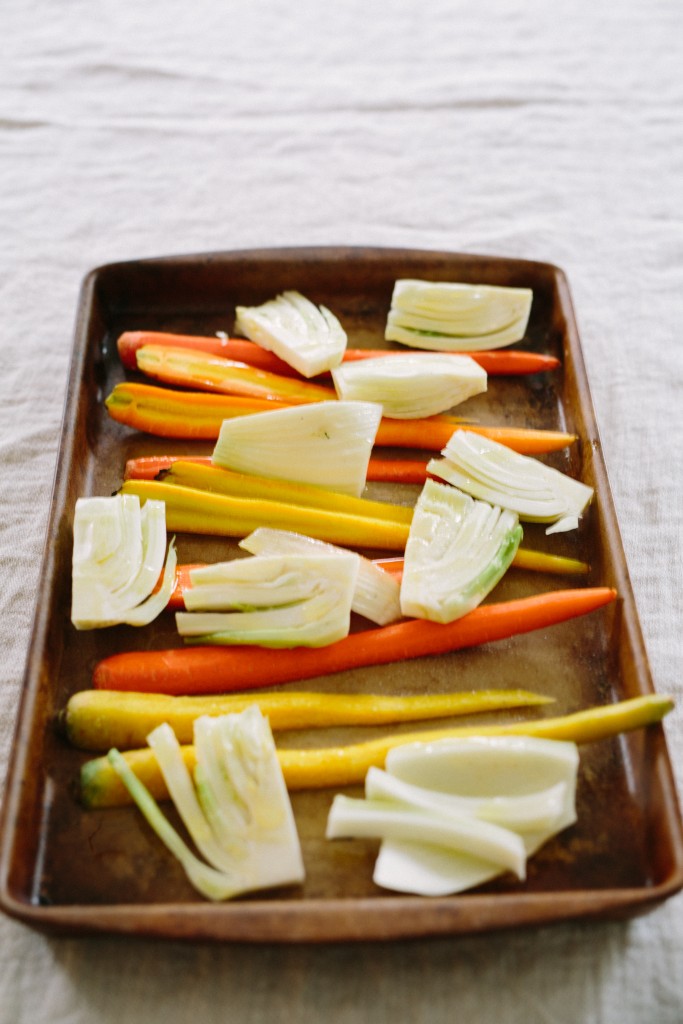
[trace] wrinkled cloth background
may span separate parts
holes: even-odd
[[[603,5],[585,0],[548,5],[540,0],[398,0],[392,3],[250,0],[115,0],[4,0],[0,6],[0,646],[0,778],[5,778],[28,643],[56,457],[78,288],[88,269],[114,260],[223,249],[312,244],[386,245],[488,253],[551,261],[565,268],[573,292],[602,440],[656,686],[680,700],[665,726],[680,792],[683,788],[683,676],[681,672],[683,447],[683,6],[676,0]],[[211,947],[114,940],[50,940],[4,917],[0,921],[0,1024],[109,1022],[242,1021],[495,1021],[499,1024],[680,1023],[683,1018],[683,895],[631,923],[568,924],[532,931],[367,947]]]

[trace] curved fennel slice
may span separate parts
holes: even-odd
[[[353,611],[380,625],[385,625],[401,618],[400,597],[400,584],[394,576],[378,567],[370,560],[357,554],[358,572],[351,606]],[[348,551],[333,544],[298,533],[266,527],[259,527],[239,542],[239,546],[255,555],[300,553],[307,554],[349,555]]]
[[[176,557],[173,542],[166,553],[165,502],[150,500],[141,509],[138,495],[119,495],[106,498],[80,498],[76,503],[74,521],[74,539],[72,561],[72,596],[71,619],[77,629],[95,629],[123,623],[135,626],[147,625],[165,608],[173,588]],[[153,592],[163,572],[160,590]]]
[[[252,414],[224,421],[211,458],[215,465],[241,472],[273,478],[312,484],[359,497],[364,489],[371,452],[382,415],[380,404],[367,402],[341,402],[334,400]]]
[[[351,552],[335,554],[312,554],[257,555],[192,570],[190,575],[192,586],[187,590],[186,611],[175,614],[178,632],[187,640],[204,644],[253,644],[270,647],[324,646],[342,638],[349,633],[351,607],[358,569],[358,556]]]
[[[404,782],[440,793],[486,801],[502,796],[516,799],[554,786],[558,783],[565,783],[570,793],[575,788],[579,759],[578,750],[575,742],[520,735],[504,736],[478,736],[442,738],[429,742],[404,743],[388,752],[385,767],[387,773]],[[569,811],[569,805],[565,805],[560,816],[564,820]]]
[[[345,363],[331,371],[338,397],[342,400],[379,401],[386,417],[407,419],[428,417],[445,411],[463,402],[468,398],[487,390],[487,372],[469,356],[437,353],[422,352],[418,353],[396,353],[389,356],[381,356]]]
[[[466,814],[433,812],[387,800],[358,799],[339,794],[334,797],[328,816],[326,838],[363,837],[402,840],[410,840],[419,837],[421,842],[475,856],[481,856],[499,868],[514,871],[520,879],[524,877],[526,856],[524,846],[519,836],[510,830]]]
[[[569,783],[565,778],[547,787],[520,795],[511,795],[504,791],[494,795],[484,794],[477,796],[438,792],[426,787],[407,782],[385,770],[372,766],[367,773],[365,783],[365,794],[368,798],[393,800],[407,805],[435,811],[450,810],[456,813],[465,813],[520,832],[531,832],[556,826],[559,821],[564,819]]]
[[[516,514],[473,498],[451,486],[427,479],[416,504],[406,547],[400,594],[401,608],[404,615],[445,623],[465,615],[479,604],[500,580],[513,560],[522,537],[522,531]]]
[[[442,452],[443,459],[430,459],[427,468],[429,472],[473,496],[516,512],[523,521],[550,523],[546,533],[564,532],[578,527],[579,519],[592,499],[594,493],[592,488],[541,462],[535,458],[517,453],[504,445],[466,430],[455,430]]]
[[[385,334],[386,339],[400,342],[414,347],[450,351],[475,351],[502,347],[520,340],[525,335],[534,294],[530,289],[454,282],[436,282],[408,279],[395,281]]]
[[[272,351],[304,376],[309,377],[315,376],[340,364],[347,344],[347,336],[338,319],[324,306],[317,306],[296,291],[285,291],[274,299],[255,307],[238,306],[236,310],[235,330],[266,349]]]

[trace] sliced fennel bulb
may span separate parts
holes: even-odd
[[[326,838],[363,837],[404,840],[419,836],[422,843],[482,857],[501,869],[511,870],[521,879],[525,875],[525,852],[521,838],[509,830],[465,814],[449,813],[433,813],[388,801],[368,799],[361,800],[338,794],[334,798],[328,817]]]
[[[112,497],[80,498],[76,504],[74,522],[74,541],[72,561],[72,622],[77,629],[101,628],[122,623],[137,626],[146,625],[159,615],[166,606],[173,588],[176,559],[174,544],[170,544],[166,556],[165,504],[159,501],[148,501],[141,509],[139,498],[133,495],[117,495]],[[158,592],[153,592],[163,570],[163,580]]]
[[[442,793],[488,800],[497,796],[520,797],[565,782],[574,788],[578,769],[578,751],[576,743],[521,735],[508,736],[478,736],[440,739],[427,743],[410,743],[397,746],[387,753],[385,770],[394,777],[408,783]]]
[[[352,551],[335,555],[311,553],[255,556],[191,570],[191,586],[185,593],[186,612],[176,613],[176,624],[180,635],[195,642],[215,644],[253,644],[270,647],[324,646],[342,638],[349,633],[351,607],[358,569],[358,557]]]
[[[272,478],[309,483],[359,497],[365,485],[369,458],[383,411],[378,403],[324,401],[304,406],[299,406],[253,414],[224,421],[212,456],[215,465],[238,471]]]
[[[537,791],[518,795],[462,795],[457,792],[445,793],[405,781],[384,770],[372,766],[366,776],[365,791],[368,798],[391,800],[428,810],[440,811],[445,810],[472,815],[478,818],[518,831],[533,831],[554,827],[563,814],[567,799],[568,785],[564,780]]]
[[[473,496],[516,512],[523,521],[552,523],[545,533],[562,532],[577,528],[580,517],[593,497],[592,488],[529,456],[522,455],[499,443],[466,430],[455,430],[442,452],[443,458],[430,460],[427,467],[429,472]]]
[[[479,604],[496,585],[512,562],[522,537],[522,531],[515,513],[475,500],[453,487],[428,479],[417,501],[406,547],[400,594],[401,609],[404,615],[446,623],[465,615]]]
[[[209,900],[223,900],[251,891],[302,882],[304,877],[304,866],[294,817],[268,722],[254,705],[243,712],[211,718],[204,716],[196,721],[194,743],[197,761],[194,782],[185,764],[177,739],[167,723],[154,729],[148,739],[182,821],[205,861],[198,857],[169,822],[152,796],[116,750],[109,751],[109,760],[153,830],[179,860],[193,886]]]
[[[395,281],[385,334],[386,339],[421,348],[454,351],[475,351],[496,348],[511,344],[523,338],[528,322],[533,296],[531,289],[457,283],[432,282],[408,279]]]
[[[401,618],[400,596],[400,585],[396,578],[381,569],[364,556],[356,555],[358,562],[358,572],[351,607],[353,611],[380,625],[385,625]],[[265,527],[260,527],[239,542],[239,546],[256,555],[269,555],[299,553],[320,554],[349,556],[348,551],[335,545],[297,533]]]
[[[520,736],[440,739],[431,743],[406,744],[392,749],[387,756],[385,771],[371,767],[366,777],[366,801],[353,801],[362,807],[333,803],[328,822],[328,836],[347,835],[382,838],[372,879],[381,887],[428,896],[448,895],[481,884],[511,867],[502,852],[522,849],[521,862],[511,869],[524,878],[526,858],[536,852],[543,843],[576,820],[575,799],[579,752],[573,743]],[[466,819],[493,827],[494,831],[468,830],[466,843],[457,841],[457,830]]]
[[[296,291],[287,291],[258,307],[237,306],[235,329],[262,347],[272,351],[304,376],[311,377],[337,366],[341,362],[347,343],[346,333],[337,318],[324,306],[317,307],[310,301]]]
[[[487,372],[468,356],[434,353],[406,353],[371,358],[345,363],[331,371],[338,397],[343,400],[375,401],[381,404],[385,416],[392,418],[421,418],[440,413],[487,389]]]

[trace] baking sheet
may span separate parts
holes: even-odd
[[[576,431],[578,443],[545,460],[596,487],[596,499],[576,532],[547,538],[542,527],[525,526],[525,545],[585,559],[593,566],[586,584],[615,586],[620,600],[607,609],[547,630],[451,655],[341,674],[314,682],[317,690],[397,693],[521,686],[554,695],[553,715],[648,692],[653,688],[615,517],[566,279],[553,265],[470,255],[397,250],[324,248],[221,253],[114,264],[92,271],[82,288],[42,579],[3,811],[0,869],[0,903],[8,913],[50,931],[100,931],[245,941],[307,941],[390,938],[478,931],[592,915],[623,915],[646,909],[683,886],[683,845],[680,816],[661,727],[583,748],[578,796],[579,822],[532,857],[524,884],[505,877],[468,894],[433,900],[388,894],[371,883],[376,842],[324,840],[324,825],[333,792],[297,793],[292,798],[308,873],[304,885],[212,906],[201,900],[134,808],[86,812],[78,803],[78,771],[88,756],[69,747],[56,725],[70,694],[89,686],[93,665],[117,650],[178,645],[171,614],[140,631],[124,627],[78,634],[69,623],[71,527],[77,497],[116,491],[127,457],[165,452],[210,452],[211,446],[154,439],[110,421],[102,400],[126,376],[116,354],[116,339],[123,330],[152,329],[198,334],[232,330],[235,304],[255,304],[291,287],[330,307],[340,318],[354,347],[384,347],[383,330],[395,278],[416,277],[532,287],[534,300],[527,336],[517,347],[559,355],[563,368],[550,374],[489,379],[489,391],[457,410],[485,423]],[[511,569],[491,598],[497,600],[578,584],[569,580]],[[212,560],[229,556],[235,542],[178,535],[179,561]],[[337,729],[284,735],[282,745],[319,745],[374,735],[380,730]],[[419,489],[370,484],[368,496],[412,502]]]

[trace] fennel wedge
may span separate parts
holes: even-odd
[[[379,567],[369,559],[358,555],[358,570],[351,609],[379,625],[385,625],[401,618],[400,597],[400,584],[396,578]],[[346,549],[294,532],[261,527],[239,542],[239,546],[254,554],[284,554],[293,553],[306,554],[349,555]]]
[[[166,531],[165,504],[161,501],[150,501],[141,506],[138,495],[118,495],[111,497],[79,498],[76,503],[73,532],[71,621],[78,630],[101,628],[123,623],[135,626],[146,626],[165,609],[174,586],[176,559],[174,543],[170,544],[166,555]],[[153,591],[163,573],[162,585],[157,592]]]
[[[338,397],[342,400],[372,401],[381,403],[385,417],[403,419],[413,419],[427,417],[443,412],[460,404],[468,398],[487,391],[487,372],[467,355],[459,355],[421,352],[417,353],[397,353],[345,363],[332,370],[332,377]]]
[[[451,486],[427,479],[416,505],[406,548],[400,595],[401,608],[404,615],[446,623],[462,617],[476,607],[496,585],[513,560],[523,535],[516,514],[473,498]]]
[[[296,291],[287,291],[258,307],[237,306],[235,329],[260,346],[274,353],[304,376],[309,377],[315,376],[338,365],[341,361],[347,344],[346,334],[338,319],[324,306],[317,307],[312,302]]]
[[[358,569],[359,556],[352,552],[340,552],[335,555],[316,553],[256,556],[198,568],[190,571],[191,585],[184,598],[188,611],[175,614],[178,632],[188,641],[203,644],[254,644],[265,647],[317,647],[331,644],[349,633],[351,607]]]
[[[579,757],[575,743],[527,736],[472,736],[398,745],[387,754],[385,771],[371,766],[365,778],[365,800],[350,800],[342,795],[335,796],[328,818],[327,837],[379,837],[382,842],[372,878],[379,887],[429,896],[457,893],[487,881],[507,869],[524,879],[527,859],[552,837],[576,821],[575,796]]]
[[[112,748],[107,759],[153,830],[180,862],[193,886],[206,898],[216,901],[231,898],[241,893],[303,882],[304,872],[300,844],[290,802],[267,721],[255,705],[240,713],[196,720],[194,730],[195,766],[191,774],[172,729],[165,723],[151,732],[147,740],[169,794],[194,844],[205,860],[195,853],[168,820],[143,782],[139,780],[118,751]]]
[[[359,497],[365,485],[369,460],[382,415],[381,405],[368,402],[342,402],[334,400],[270,411],[224,421],[212,456],[215,465],[245,473],[312,484]]]
[[[395,281],[385,334],[386,339],[396,341],[417,348],[464,352],[498,348],[518,341],[524,337],[534,296],[530,289],[493,286],[481,284],[439,282],[407,279]]]

